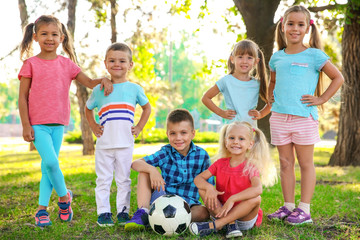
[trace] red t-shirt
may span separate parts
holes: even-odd
[[[221,158],[214,162],[208,169],[214,177],[216,175],[216,189],[220,192],[226,192],[222,195],[218,195],[219,200],[223,205],[227,201],[229,197],[242,191],[250,187],[251,187],[251,178],[256,176],[259,177],[260,175],[257,169],[249,173],[248,172],[244,173],[244,169],[246,165],[246,160],[242,163],[235,167],[230,167],[230,158]],[[261,225],[263,213],[261,209],[259,209],[258,218],[255,225],[257,226]],[[235,202],[234,206],[240,203],[241,202]]]

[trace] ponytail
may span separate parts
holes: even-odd
[[[275,39],[278,47],[278,50],[281,50],[287,47],[286,42],[284,34],[282,30],[283,18],[278,22],[276,29],[275,35]]]
[[[23,39],[20,46],[20,59],[23,61],[32,56],[33,54],[32,41],[33,43],[33,35],[34,23],[29,23],[25,28],[24,30]]]
[[[268,83],[268,79],[267,70],[265,63],[265,60],[263,52],[258,48],[258,53],[259,61],[257,65],[257,78],[259,79],[260,83],[259,95],[261,99],[265,102],[267,102]]]
[[[63,49],[65,52],[74,63],[77,63],[76,57],[73,45],[73,41],[71,36],[66,28],[64,24],[61,23],[62,31],[62,32],[64,35],[64,39],[62,43]]]

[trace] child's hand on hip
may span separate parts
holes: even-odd
[[[229,110],[224,110],[222,111],[220,116],[223,118],[228,119],[230,120],[234,118],[236,114],[236,111],[235,110],[227,109]]]
[[[315,106],[320,105],[326,102],[323,98],[314,96],[312,95],[303,95],[301,99],[301,100],[303,104],[307,104],[308,108],[310,106]]]

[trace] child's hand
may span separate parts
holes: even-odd
[[[231,197],[230,197],[222,207],[220,210],[220,212],[214,217],[219,218],[221,218],[227,216],[228,213],[232,208],[234,204],[234,202]]]
[[[320,97],[316,97],[312,95],[303,95],[301,99],[301,100],[303,104],[307,104],[308,108],[310,106],[312,106],[320,105],[326,102],[325,100]]]
[[[112,82],[108,78],[104,77],[101,82],[100,89],[101,91],[104,87],[104,95],[107,96],[113,91],[113,86]]]
[[[96,137],[98,138],[102,136],[104,127],[98,124],[96,124],[93,126],[90,125],[90,127]]]
[[[258,110],[254,109],[250,110],[249,109],[248,115],[253,117],[251,118],[254,120],[262,119],[261,118],[261,114]]]
[[[33,128],[29,125],[28,127],[23,127],[23,139],[28,142],[32,142],[34,139],[34,132]]]
[[[132,135],[135,135],[135,138],[137,138],[139,134],[139,133],[143,130],[139,128],[141,127],[136,126],[132,126],[131,129]]]
[[[164,192],[165,190],[165,184],[166,184],[158,170],[154,167],[149,173],[150,176],[151,188],[152,189],[159,191],[160,191],[161,188]]]
[[[275,102],[274,98],[274,94],[273,93],[269,93],[268,95],[268,99],[266,100],[268,100],[268,104],[272,105],[273,102]]]
[[[220,114],[221,117],[227,119],[231,120],[232,119],[235,117],[236,113],[236,111],[234,110],[228,109],[230,110],[222,110],[222,112]]]
[[[207,207],[211,209],[211,210],[215,210],[218,206],[218,200],[217,196],[220,195],[224,194],[224,192],[220,192],[218,191],[211,185],[210,187],[206,189],[205,198],[204,200]]]

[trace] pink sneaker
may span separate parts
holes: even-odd
[[[291,214],[289,215],[285,221],[286,221],[286,223],[293,225],[298,225],[306,223],[312,223],[311,215],[310,214],[306,214],[303,210],[299,208],[295,208]]]
[[[283,206],[279,208],[276,212],[271,214],[267,216],[270,221],[273,220],[282,220],[286,218],[292,213],[287,207]]]
[[[66,202],[60,202],[60,199],[58,203],[59,209],[59,218],[63,221],[67,222],[71,221],[73,216],[73,212],[71,206],[72,199],[73,195],[71,190],[68,190],[68,192],[69,200]]]

